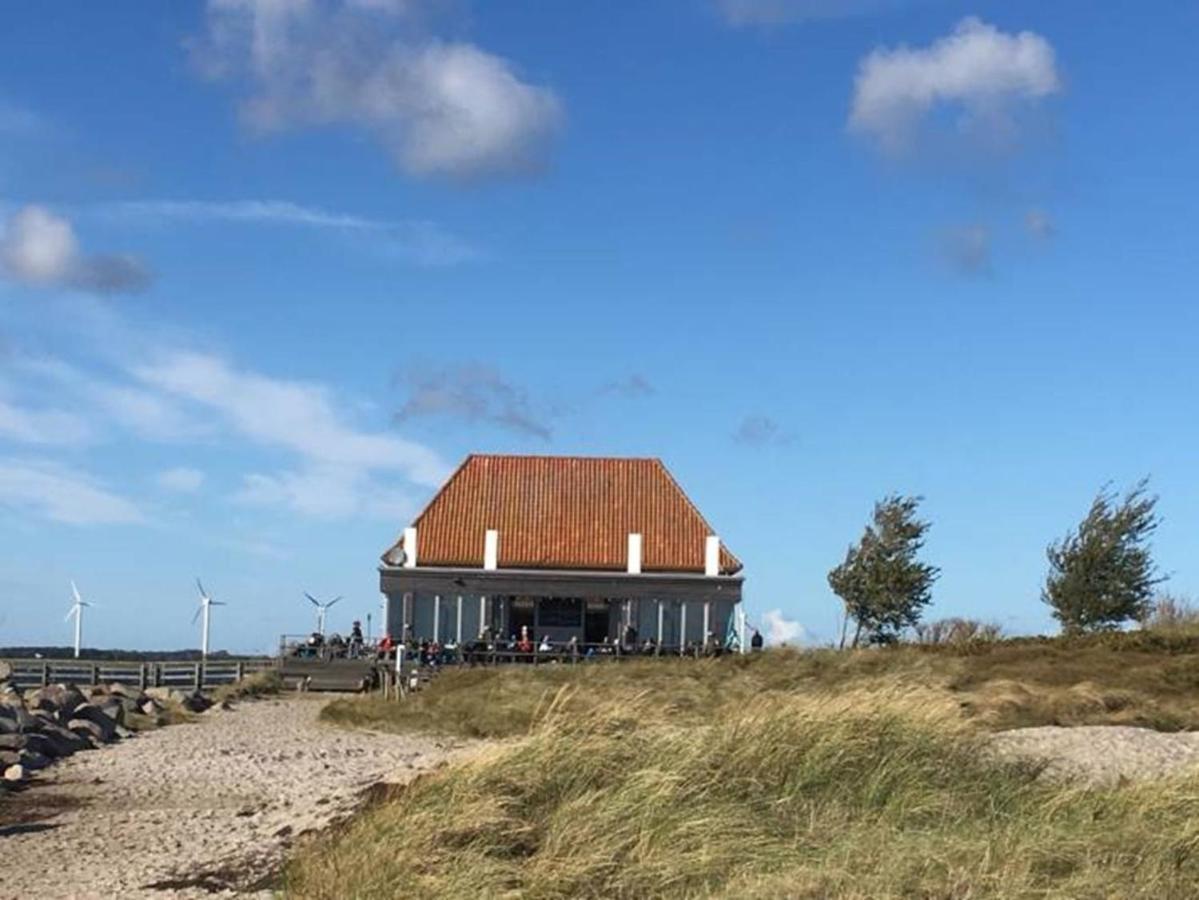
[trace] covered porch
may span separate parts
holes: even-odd
[[[486,632],[501,643],[518,640],[523,630],[538,644],[545,638],[557,647],[574,642],[582,651],[618,647],[634,634],[637,646],[651,640],[657,652],[676,653],[706,645],[708,636],[721,643],[741,596],[742,579],[734,575],[702,575],[686,573],[630,573],[577,570],[493,570],[384,566],[380,568],[381,589],[385,596],[385,630],[395,638],[417,641],[434,640],[443,645],[472,643]]]

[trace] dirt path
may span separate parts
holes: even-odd
[[[265,891],[267,877],[276,869],[292,839],[308,830],[321,828],[355,808],[364,789],[380,781],[401,781],[448,758],[453,746],[430,738],[388,735],[340,729],[317,722],[317,713],[327,698],[299,696],[243,704],[232,710],[205,713],[199,723],[167,727],[100,750],[77,754],[40,774],[39,784],[5,801],[10,824],[0,826],[0,898],[102,898],[243,896]]]

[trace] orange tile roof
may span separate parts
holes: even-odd
[[[642,571],[704,572],[705,538],[714,532],[659,459],[488,455],[469,455],[415,521],[419,567],[482,567],[486,530],[499,531],[499,567],[626,571],[628,533],[642,534]],[[740,561],[721,545],[721,574],[734,574],[742,568]],[[402,537],[382,558],[388,564],[398,563]]]

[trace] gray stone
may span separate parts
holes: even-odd
[[[13,749],[0,749],[0,768],[19,763],[21,760],[21,751]]]
[[[33,771],[44,768],[50,764],[50,758],[38,752],[26,749],[20,752],[19,764],[23,766],[29,771]]]
[[[12,669],[11,664],[5,661],[0,661],[0,683],[7,682],[11,679],[12,673]]]
[[[91,749],[92,745],[90,740],[84,739],[74,732],[65,727],[55,724],[49,725],[40,733],[41,737],[50,742],[57,756],[66,756],[78,751]]]
[[[71,731],[82,738],[89,741],[93,747],[98,747],[106,743],[105,733],[101,726],[92,721],[83,719],[72,719],[68,726]]]
[[[26,734],[10,733],[0,734],[0,750],[19,750],[27,746],[28,740],[30,736]]]
[[[121,701],[116,698],[109,698],[96,705],[99,710],[117,725],[125,725],[125,709]]]
[[[99,727],[102,740],[106,742],[111,740],[115,734],[116,722],[100,708],[90,703],[85,703],[75,709],[72,718],[68,723],[68,727],[75,731],[75,723],[79,721],[88,721]]]

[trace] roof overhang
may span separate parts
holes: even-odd
[[[624,599],[682,599],[698,601],[740,601],[744,578],[738,575],[705,576],[701,574],[666,572],[652,572],[636,574],[612,571],[534,569],[508,569],[486,570],[475,568],[403,567],[379,566],[381,591],[388,594],[427,592],[444,596],[465,595],[524,595]]]

